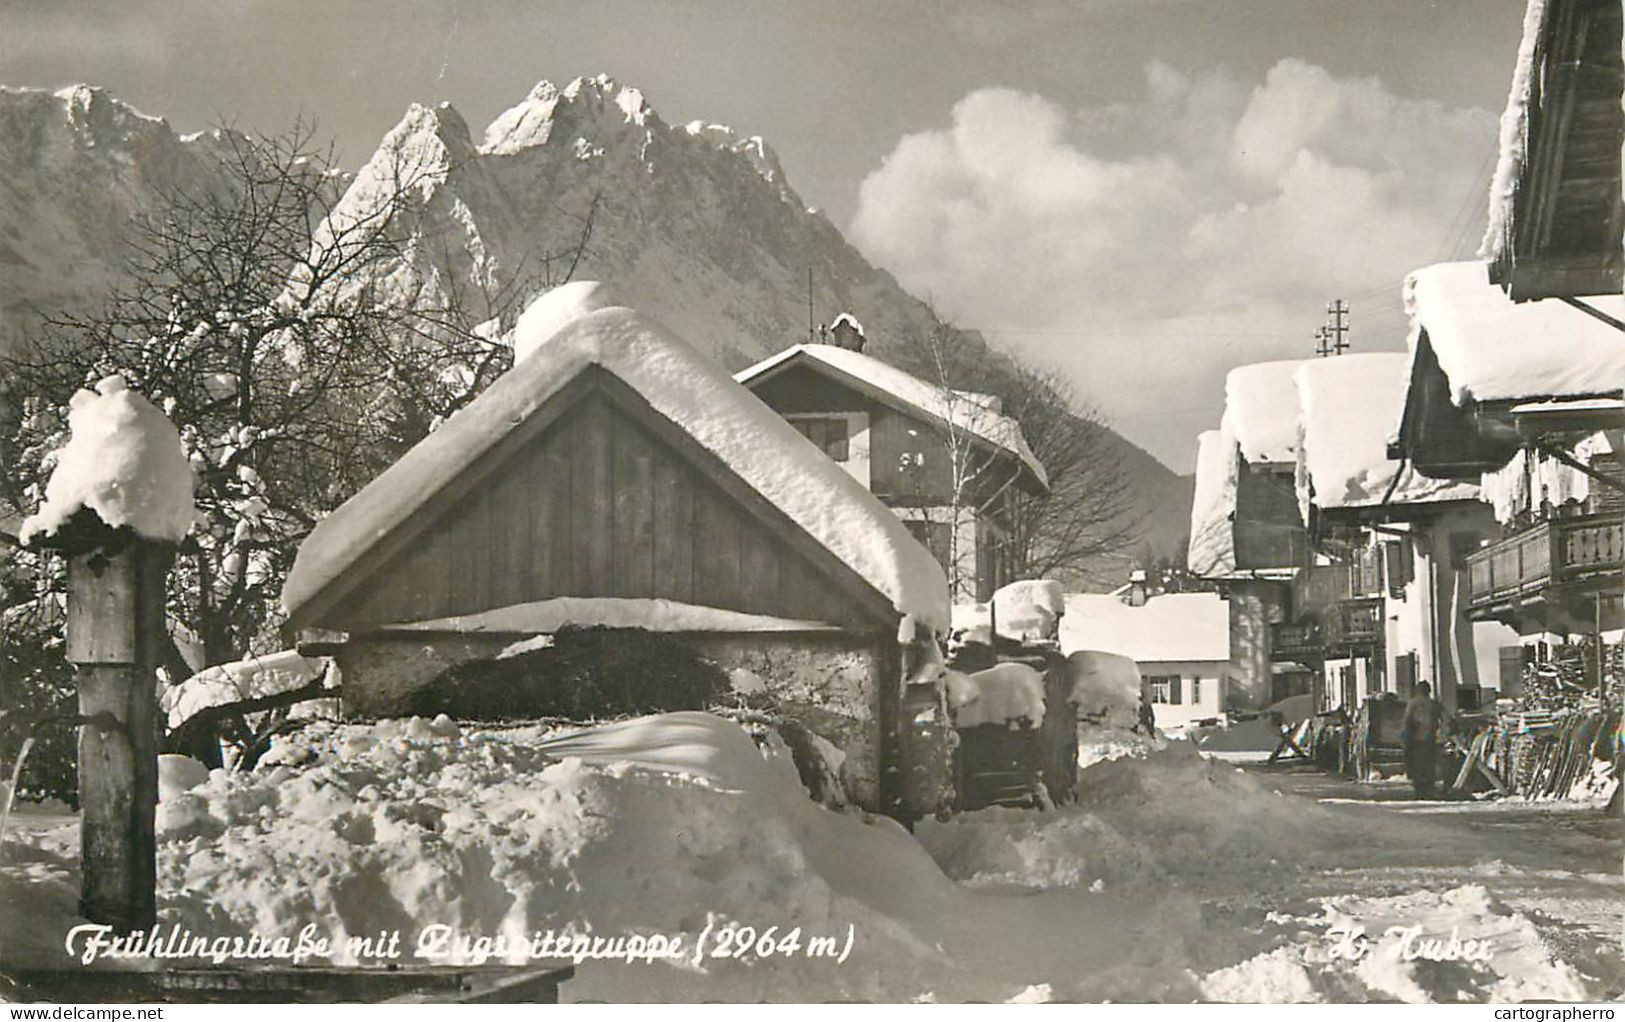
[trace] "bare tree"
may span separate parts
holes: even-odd
[[[951,494],[938,514],[950,524],[949,572],[956,597],[967,591],[966,574],[974,579],[974,566],[958,555],[963,523],[984,517],[996,532],[1012,578],[1056,578],[1072,584],[1085,583],[1089,563],[1102,555],[1122,552],[1138,538],[1131,484],[1124,467],[1119,439],[1079,400],[1068,378],[1055,371],[1027,364],[1007,352],[990,350],[982,339],[942,324],[928,333],[904,339],[894,354],[903,367],[933,384],[948,415],[940,433],[947,452]],[[1013,420],[1030,450],[1046,471],[1050,490],[1036,495],[1017,485],[1019,474],[987,439],[998,437],[1007,420]]]
[[[130,224],[128,273],[99,309],[58,316],[16,356],[0,361],[0,405],[12,418],[0,447],[6,466],[3,497],[19,510],[35,505],[66,427],[60,412],[75,390],[113,372],[160,405],[179,428],[195,469],[201,522],[184,546],[172,576],[170,618],[200,644],[205,664],[232,660],[274,642],[280,588],[300,541],[318,520],[512,365],[502,331],[533,282],[516,275],[500,286],[489,279],[453,280],[450,270],[430,275],[441,283],[406,294],[390,291],[388,272],[414,257],[410,215],[423,187],[422,173],[404,165],[374,181],[366,202],[341,203],[345,180],[303,121],[278,136],[250,138],[226,129],[220,187],[173,194],[162,210]],[[12,567],[50,589],[50,565],[18,563]],[[584,218],[580,249],[589,235],[596,203]]]

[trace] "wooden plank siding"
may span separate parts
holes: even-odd
[[[652,409],[631,407],[637,396],[606,373],[597,388],[487,471],[479,482],[411,524],[414,532],[345,592],[328,599],[320,615],[301,614],[294,624],[360,632],[383,625],[473,613],[559,597],[661,598],[751,613],[815,621],[873,631],[896,627],[887,601],[730,472],[716,459]]]

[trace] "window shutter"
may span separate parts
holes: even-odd
[[[1181,684],[1182,679],[1179,675],[1170,676],[1170,704],[1182,704]]]

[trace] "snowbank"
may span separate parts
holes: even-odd
[[[93,510],[109,527],[128,527],[149,540],[178,543],[190,529],[197,514],[193,501],[194,477],[179,435],[172,423],[144,397],[128,389],[123,379],[115,374],[98,382],[94,391],[80,390],[71,398],[69,414],[70,441],[58,451],[40,510],[23,522],[20,539],[25,543],[51,536],[82,508]]]
[[[1298,843],[1307,842],[1326,816],[1322,807],[1282,799],[1250,775],[1198,755],[1187,742],[1174,742],[1146,753],[1093,764],[1080,772],[1077,803],[1040,814],[1002,807],[961,814],[945,822],[921,821],[914,833],[949,877],[979,885],[1016,884],[1033,887],[1157,888],[1169,877],[1186,877],[1270,863]]]
[[[1142,664],[1161,661],[1228,661],[1230,657],[1229,615],[1228,606],[1218,593],[1172,593],[1149,597],[1142,606],[1134,606],[1111,594],[1068,594],[1060,632],[1062,653],[1088,650],[1119,654]]]
[[[598,365],[631,387],[878,590],[904,615],[913,617],[935,632],[948,628],[947,581],[938,563],[883,504],[781,418],[688,344],[630,308],[600,308],[558,327],[556,315],[538,313],[528,326],[554,332],[535,344],[525,330],[516,331],[515,348],[535,349],[467,407],[457,413],[317,526],[302,545],[281,597],[290,611],[304,604],[347,569],[371,544],[404,522],[468,463],[483,454],[587,367]],[[595,291],[583,296],[580,289],[554,298],[555,305],[590,304]]]
[[[1399,353],[1362,353],[1308,361],[1296,371],[1303,429],[1300,459],[1300,501],[1306,521],[1310,502],[1324,509],[1381,504],[1386,496],[1393,503],[1415,503],[1477,499],[1478,485],[1431,479],[1387,457],[1388,440],[1404,406],[1409,375],[1406,355]]]
[[[1412,1003],[1557,1001],[1582,1003],[1591,997],[1578,970],[1554,955],[1529,917],[1497,901],[1482,885],[1470,884],[1439,892],[1423,890],[1390,897],[1339,896],[1320,899],[1322,910],[1317,915],[1284,920],[1298,929],[1290,943],[1204,977],[1200,984],[1204,997],[1213,1000],[1304,1002],[1362,1000]]]
[[[1299,416],[1294,374],[1307,360],[1283,360],[1245,365],[1231,369],[1226,377],[1224,421],[1249,463],[1293,463],[1296,458],[1299,436]]]
[[[1236,571],[1234,543],[1234,518],[1239,467],[1237,443],[1227,429],[1205,431],[1199,435],[1187,559],[1187,568],[1200,577],[1224,577]]]
[[[561,736],[530,728],[439,736],[421,721],[385,721],[373,726],[320,724],[279,740],[270,765],[246,774],[218,773],[164,808],[159,840],[160,919],[201,933],[295,933],[311,922],[336,939],[336,958],[349,961],[344,940],[399,928],[407,956],[429,924],[449,926],[464,939],[428,961],[524,961],[528,939],[549,930],[565,935],[680,937],[688,952],[681,960],[642,962],[585,961],[565,991],[570,999],[647,1000],[1009,999],[1042,982],[1069,996],[1191,995],[1187,978],[1142,969],[1123,955],[1125,934],[1148,939],[1165,924],[1154,908],[1124,922],[1125,906],[1108,896],[1052,892],[1050,900],[989,898],[949,881],[910,835],[890,820],[833,813],[808,800],[782,747],[758,751],[740,727],[703,713],[670,714]],[[734,923],[799,933],[804,953],[791,957],[691,958],[695,941]],[[845,962],[806,956],[808,940],[830,936],[843,946],[850,934],[855,944]],[[1072,930],[1065,941],[1040,936],[1062,918]],[[510,939],[507,948],[474,945],[480,937]],[[71,907],[73,891],[54,892]]]
[[[995,592],[992,600],[994,626],[1000,636],[1023,642],[1055,638],[1057,624],[1066,609],[1060,583],[1052,580],[1022,580],[1007,584]]]
[[[1404,299],[1410,322],[1409,345],[1414,359],[1423,333],[1449,383],[1453,403],[1618,394],[1625,383],[1625,348],[1616,329],[1557,298],[1515,303],[1500,288],[1488,282],[1482,262],[1436,264],[1411,273],[1405,282]],[[1625,319],[1625,296],[1611,294],[1584,298],[1584,302],[1617,319]],[[1387,425],[1390,431],[1399,421],[1398,407]]]
[[[963,677],[974,687],[974,695],[962,690],[959,695],[953,695],[957,679],[950,683],[950,699],[958,705],[954,718],[956,727],[967,728],[987,724],[1038,727],[1044,722],[1045,707],[1043,674],[1021,663],[1004,663]]]
[[[1017,456],[1035,478],[1047,486],[1047,475],[1042,464],[1032,452],[1015,420],[977,401],[942,386],[932,384],[871,356],[848,349],[822,344],[799,344],[781,351],[737,373],[735,378],[745,384],[797,357],[811,359],[825,371],[833,370],[860,384],[879,391],[942,423],[963,431]]]

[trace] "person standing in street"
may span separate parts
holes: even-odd
[[[1406,706],[1403,718],[1402,729],[1407,773],[1412,782],[1417,799],[1431,798],[1435,786],[1443,712],[1443,706],[1432,697],[1430,683],[1421,680]]]

